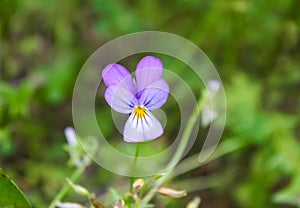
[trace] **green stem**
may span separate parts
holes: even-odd
[[[136,169],[136,166],[138,158],[139,153],[140,151],[140,147],[139,143],[136,143],[136,151],[134,157],[133,165],[132,169],[132,173],[133,175]],[[134,191],[133,190],[133,184],[136,178],[133,176],[131,177],[130,178],[130,192]],[[131,208],[132,204],[130,202],[129,207],[130,208]],[[134,207],[136,207],[135,204]]]
[[[52,201],[49,206],[49,208],[54,208],[56,207],[56,203],[59,201],[66,195],[70,188],[70,185],[67,183],[65,183],[63,187],[61,189],[56,195]],[[84,171],[89,164],[89,158],[86,158],[86,159],[79,168],[75,170],[75,172],[71,175],[70,180],[73,182],[75,182],[80,176]]]
[[[237,140],[234,138],[230,138],[219,144],[219,146],[218,147],[210,157],[205,161],[201,163],[199,163],[199,153],[195,154],[184,160],[179,163],[174,170],[172,177],[176,177],[180,175],[190,171],[206,164],[211,161],[221,157],[225,155],[243,148],[250,144],[246,143],[239,142],[241,143],[234,142],[232,142]]]
[[[198,101],[192,114],[188,121],[185,129],[180,143],[174,155],[174,156],[168,165],[173,166],[173,167],[164,174],[164,176],[157,180],[157,181],[150,191],[148,193],[143,199],[141,203],[141,207],[143,207],[148,204],[155,194],[157,190],[169,177],[174,169],[174,164],[177,164],[181,158],[187,145],[189,138],[194,127],[198,117],[199,117],[200,110],[202,107],[207,97],[205,92],[203,92],[201,97]]]
[[[140,144],[138,143],[136,143],[136,151],[134,157],[133,170],[137,169],[136,168],[137,160],[139,155],[140,149]]]
[[[136,143],[136,151],[134,157],[133,165],[132,169],[132,173],[133,175],[136,169],[137,162],[140,150],[140,146],[139,143]],[[130,192],[132,191],[134,180],[137,178],[135,177],[131,177],[130,180]]]
[[[172,159],[169,164],[171,164],[173,167],[173,164],[177,164],[181,158],[187,145],[192,131],[198,118],[199,118],[200,110],[202,107],[206,98],[206,93],[204,92],[201,97],[197,103],[193,112],[187,124],[182,137],[181,142]]]

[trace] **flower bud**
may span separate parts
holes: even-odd
[[[200,204],[201,200],[200,197],[196,197],[190,202],[189,202],[186,208],[198,208]]]
[[[99,202],[96,198],[96,196],[93,192],[92,194],[90,194],[89,198],[90,202],[93,207],[94,208],[105,208],[105,206]]]
[[[217,80],[212,80],[208,81],[208,88],[214,92],[218,91],[221,86],[221,83]]]
[[[74,191],[80,195],[84,196],[85,197],[89,197],[90,194],[88,190],[83,187],[79,185],[74,184],[70,179],[67,179],[67,181],[71,187],[72,187]]]
[[[210,105],[207,104],[209,103],[205,103],[203,106],[201,114],[201,123],[203,127],[206,127],[211,123],[217,118],[218,118],[218,116],[217,112],[213,111]]]
[[[132,189],[133,194],[134,194],[138,193],[143,186],[144,184],[144,180],[142,178],[138,178],[140,179],[135,180],[133,184],[133,191]]]
[[[170,197],[175,198],[179,198],[183,197],[187,195],[187,192],[184,190],[177,190],[169,188],[163,187],[161,187],[156,191],[160,194]]]
[[[68,202],[63,203],[59,201],[56,202],[56,207],[61,208],[85,208],[80,204],[76,203],[72,203]]]
[[[79,147],[77,136],[75,131],[74,128],[70,127],[68,127],[64,130],[66,138],[69,146],[68,145],[68,150],[71,160],[72,164],[76,166],[76,167],[80,167],[82,164],[82,162],[80,158],[80,153],[78,149],[78,145]]]
[[[118,201],[113,204],[113,208],[124,208],[125,207],[125,203],[123,199],[119,199]]]

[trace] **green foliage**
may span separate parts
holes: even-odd
[[[299,89],[300,83],[299,62],[300,52],[299,47],[300,3],[296,0],[281,1],[241,0],[228,1],[168,0],[137,1],[103,0],[80,1],[76,0],[63,2],[56,0],[51,1],[39,0],[35,1],[1,0],[0,11],[0,163],[21,185],[35,207],[47,207],[50,201],[73,171],[73,166],[66,166],[68,154],[64,149],[66,142],[63,133],[64,128],[72,124],[71,100],[73,87],[77,74],[89,55],[104,43],[120,35],[145,30],[160,30],[177,34],[193,41],[208,55],[218,70],[225,86],[228,103],[226,129],[223,136],[224,146],[229,149],[244,148],[229,154],[212,165],[203,166],[192,173],[198,176],[211,175],[212,184],[201,183],[189,189],[196,190],[204,186],[206,190],[197,193],[202,199],[203,207],[223,207],[223,203],[231,207],[267,207],[289,206],[300,207],[299,197],[300,191],[300,162],[299,125],[300,98]],[[109,108],[103,99],[103,86],[99,86],[96,110],[99,125],[106,136],[113,138],[109,142],[120,151],[134,155],[134,146],[120,143],[120,135],[113,125]],[[156,141],[150,145],[142,145],[142,156],[147,156],[162,151],[171,143],[178,130],[181,117],[175,114],[178,110],[175,100],[170,99],[164,109],[167,114],[166,139]],[[123,183],[126,179],[118,177],[92,166],[87,171],[87,175],[78,182],[98,193]],[[197,95],[202,86],[184,64],[158,53],[165,65],[183,78]],[[155,202],[171,207],[184,207],[179,201],[159,199]],[[0,187],[4,182],[9,189],[20,191],[11,180],[1,176]],[[128,66],[138,59],[138,55],[123,60]],[[115,200],[124,193],[117,188],[112,192]],[[70,200],[78,198],[69,193],[66,198]],[[198,151],[197,143],[191,152]],[[200,136],[205,133],[206,129],[201,129]],[[0,203],[3,198],[1,186]],[[103,157],[110,157],[103,151]],[[215,175],[216,170],[222,177]],[[191,176],[187,174],[181,177]]]
[[[0,203],[0,207],[7,208],[18,208],[16,207],[25,208],[30,208],[31,206],[30,202],[27,199],[18,187],[13,180],[12,180],[5,174],[1,168],[0,169],[0,188],[1,192]]]

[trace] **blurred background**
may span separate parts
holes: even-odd
[[[157,207],[182,207],[195,196],[200,196],[202,200],[202,207],[230,208],[239,207],[264,208],[281,207],[300,207],[300,92],[300,43],[299,38],[300,12],[300,4],[299,0],[273,1],[249,0],[229,0],[211,1],[185,0],[147,1],[129,0],[45,1],[0,0],[0,165],[16,182],[28,197],[34,207],[47,207],[50,201],[65,182],[65,178],[72,174],[74,168],[66,166],[69,156],[65,150],[66,140],[63,132],[65,127],[72,125],[72,92],[77,74],[87,58],[99,47],[108,41],[125,34],[146,30],[157,30],[177,34],[197,44],[209,57],[219,71],[226,91],[228,106],[226,127],[221,143],[227,141],[234,146],[239,144],[243,147],[179,177],[176,181],[194,178],[205,177],[209,179],[204,186],[195,187],[189,195],[181,200],[168,198],[156,199]],[[90,165],[79,182],[99,195],[122,179],[126,179],[108,172],[95,165]],[[199,82],[193,82],[192,75],[182,73],[183,64],[178,64],[173,70],[190,82],[191,87],[195,90],[199,89]],[[109,107],[100,95],[97,111],[101,115],[110,113]],[[113,137],[117,133],[109,121],[101,125],[106,134]],[[169,115],[175,117],[167,125],[168,132],[177,131],[177,115]],[[70,192],[64,200],[79,202],[85,200]],[[170,137],[158,142],[162,148],[172,141]],[[129,58],[135,62],[124,61],[125,65],[134,67],[139,59]],[[177,108],[171,102],[166,108]],[[191,150],[191,154],[199,151],[199,147]]]

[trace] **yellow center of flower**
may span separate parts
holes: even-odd
[[[145,107],[141,107],[139,106],[133,109],[135,110],[133,112],[135,116],[139,119],[144,118],[146,115],[146,108]]]

